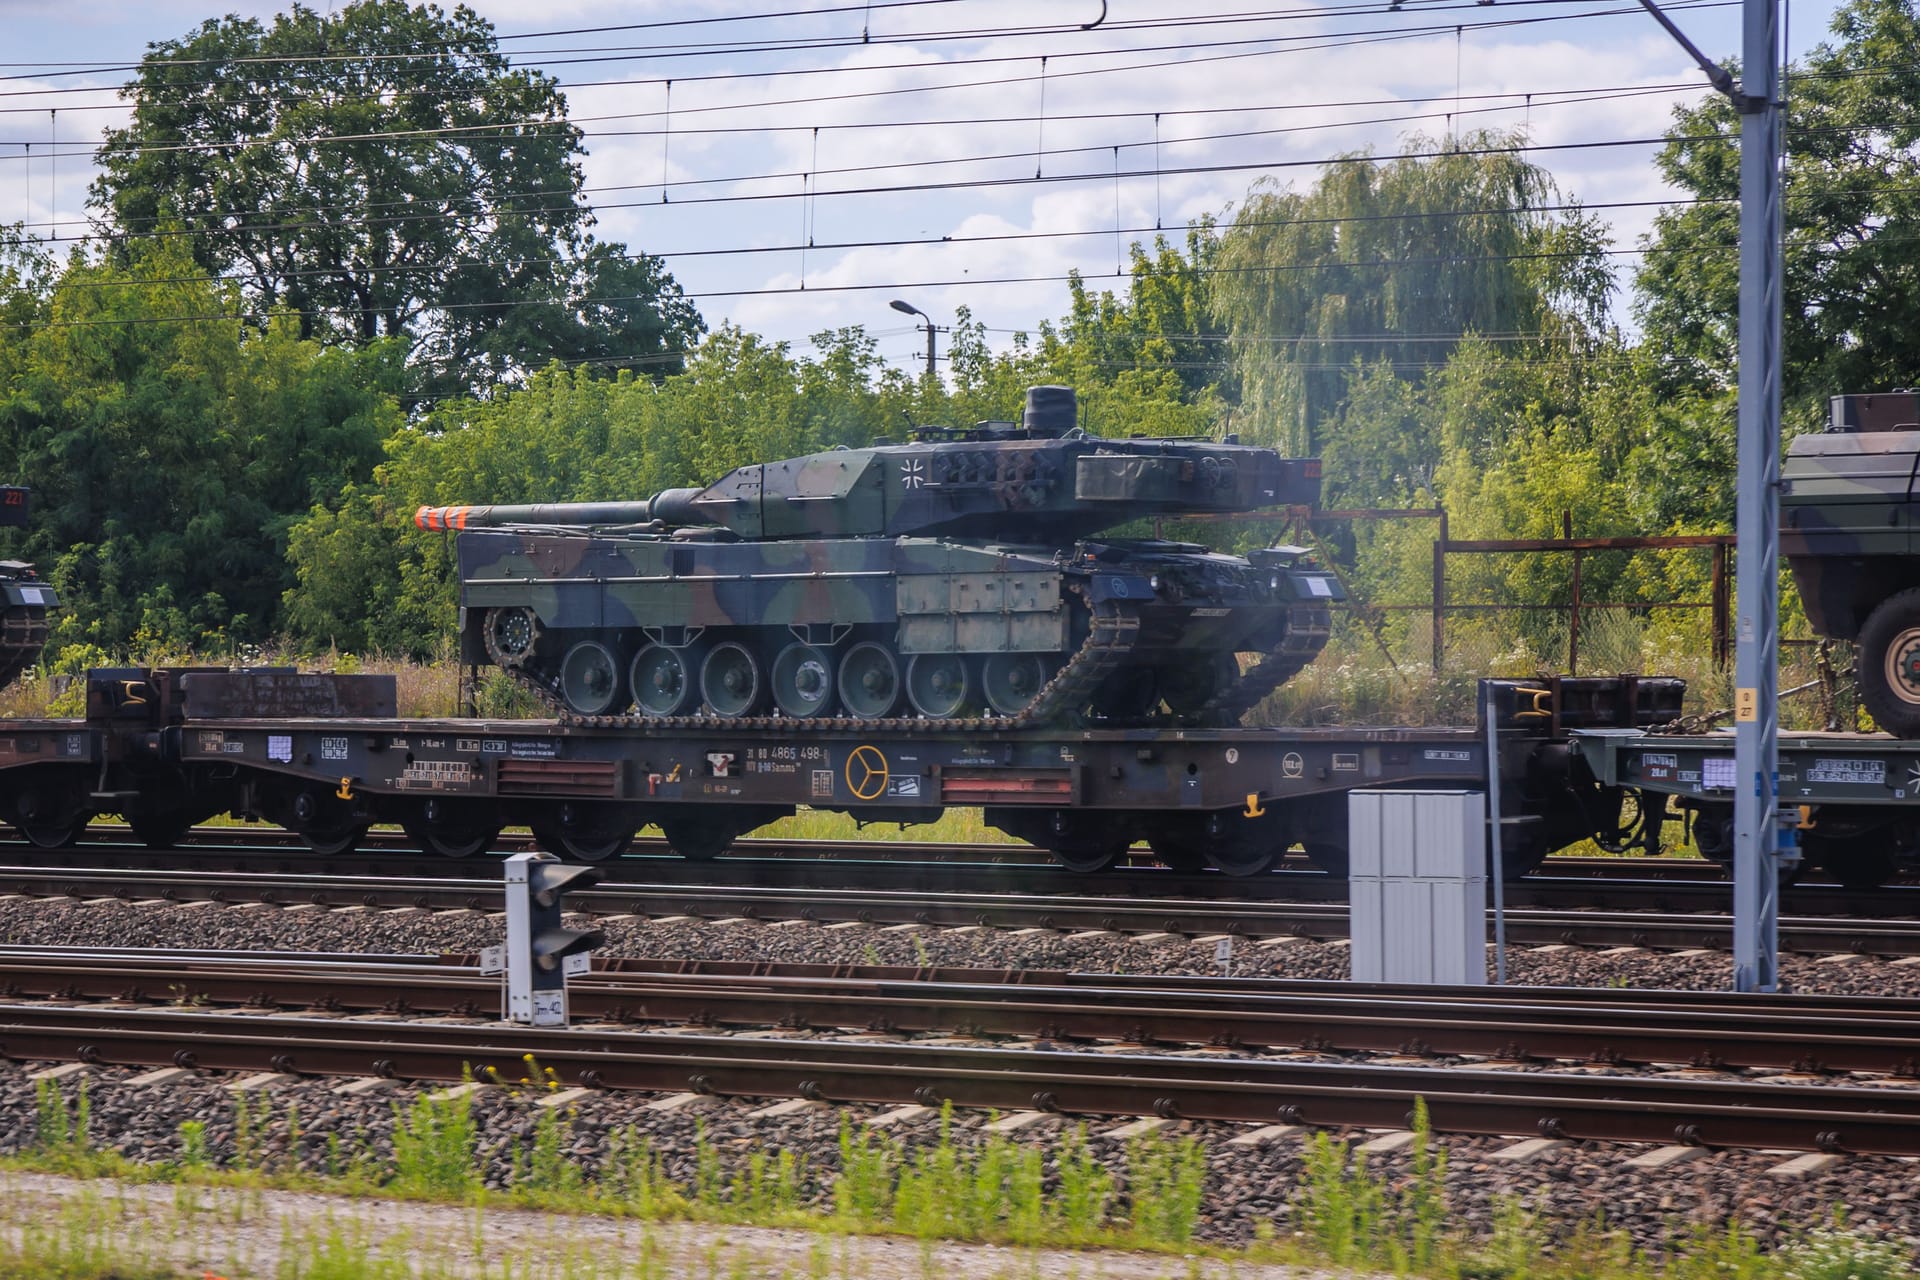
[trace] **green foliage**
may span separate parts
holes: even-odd
[[[657,259],[593,241],[581,188],[581,137],[551,76],[510,66],[488,22],[463,5],[451,12],[402,0],[362,0],[326,14],[298,4],[267,26],[252,18],[210,19],[185,37],[153,44],[128,89],[134,115],[127,127],[108,130],[90,200],[120,229],[137,236],[178,225],[200,271],[235,280],[258,316],[282,311],[296,319],[299,336],[363,344],[381,337],[418,339],[424,383],[436,391],[470,388],[523,372],[526,355],[664,372],[700,327],[699,317]]]
[[[1832,17],[1832,41],[1818,45],[1789,70],[1785,128],[1783,395],[1819,409],[1828,395],[1889,389],[1914,382],[1912,339],[1920,314],[1920,68],[1910,54],[1920,41],[1920,17],[1912,0],[1850,0]],[[1675,111],[1675,124],[1657,161],[1666,180],[1691,198],[1658,214],[1637,283],[1638,311],[1661,374],[1672,385],[1711,390],[1731,387],[1737,355],[1739,116],[1722,95],[1709,94]]]
[[[92,1150],[90,1129],[91,1105],[87,1082],[82,1078],[76,1099],[70,1104],[57,1080],[35,1081],[35,1129],[34,1152],[41,1161],[55,1168],[71,1168],[77,1171],[85,1167]]]
[[[1472,333],[1513,341],[1523,350],[1564,355],[1600,327],[1613,286],[1599,221],[1566,204],[1548,174],[1515,152],[1518,136],[1480,132],[1447,142],[1410,136],[1401,155],[1379,161],[1362,152],[1340,157],[1308,193],[1257,184],[1221,237],[1214,257],[1214,310],[1232,334],[1234,359],[1253,436],[1307,456],[1333,437],[1322,421],[1346,399],[1356,363],[1384,362],[1408,382],[1445,363],[1457,342]]]
[[[422,1094],[409,1109],[394,1106],[393,1159],[392,1188],[399,1193],[431,1197],[464,1198],[474,1193],[482,1184],[474,1157],[476,1132],[469,1093],[441,1099],[436,1094]]]
[[[1446,1244],[1446,1153],[1432,1146],[1431,1129],[1424,1100],[1416,1100],[1413,1127],[1415,1138],[1407,1177],[1395,1183],[1370,1172],[1364,1152],[1349,1156],[1346,1144],[1315,1133],[1305,1151],[1299,1211],[1316,1250],[1334,1264],[1359,1267],[1382,1266],[1401,1272],[1428,1273],[1439,1260]]]
[[[277,626],[279,596],[293,581],[285,556],[290,521],[370,473],[384,437],[396,427],[394,351],[382,344],[360,351],[329,351],[278,324],[261,333],[205,320],[230,309],[230,288],[190,279],[196,269],[178,242],[132,244],[119,264],[70,263],[47,300],[49,320],[22,343],[0,398],[0,450],[39,491],[38,511],[21,550],[53,578],[67,606],[56,622],[53,646],[84,641],[115,650],[134,642],[219,650],[268,638]]]
[[[1782,1251],[1779,1271],[1783,1280],[1907,1280],[1914,1274],[1910,1252],[1891,1240],[1867,1238],[1836,1226],[1811,1232]]]

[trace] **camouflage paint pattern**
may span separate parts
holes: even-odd
[[[1920,466],[1920,415],[1911,392],[1886,395],[1833,397],[1830,429],[1794,438],[1782,463],[1780,549],[1791,568],[1812,627],[1820,635],[1854,640],[1874,608],[1891,595],[1920,584],[1920,541],[1915,538],[1920,518],[1920,491],[1916,491],[1916,468]]]
[[[830,648],[846,640],[882,642],[900,656],[1033,654],[1051,671],[1087,639],[1092,612],[1127,612],[1128,662],[1161,664],[1279,650],[1304,616],[1323,631],[1325,606],[1342,597],[1336,580],[1292,552],[1263,565],[1189,544],[1093,539],[1100,531],[1144,517],[1240,512],[1313,503],[1319,494],[1319,464],[1236,443],[1181,439],[1102,440],[1077,430],[1036,428],[1030,398],[1029,427],[999,422],[906,444],[847,449],[740,467],[708,488],[671,490],[645,501],[420,509],[419,527],[457,532],[464,661],[502,661],[556,690],[561,659],[575,644],[602,643],[621,664],[648,642],[679,648],[697,641],[744,640],[770,651],[793,641]],[[496,625],[511,610],[526,610],[534,622],[503,652]]]

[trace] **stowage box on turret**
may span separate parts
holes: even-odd
[[[724,717],[968,718],[982,713],[1017,723],[1047,723],[1082,714],[1106,723],[1230,723],[1312,659],[1325,644],[1340,584],[1297,547],[1277,546],[1236,557],[1190,543],[1096,537],[1132,520],[1310,505],[1319,497],[1319,464],[1228,440],[1099,438],[1081,431],[1071,388],[1030,388],[1023,422],[921,432],[917,440],[740,467],[708,488],[669,490],[647,501],[420,509],[420,528],[458,531],[463,658],[512,670],[581,716]]]
[[[1811,626],[1818,635],[1857,641],[1856,680],[1862,701],[1880,726],[1902,737],[1920,737],[1920,475],[1920,393],[1906,392],[1833,397],[1828,430],[1794,438],[1781,467],[1780,550],[1791,566]]]

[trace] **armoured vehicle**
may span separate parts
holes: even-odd
[[[646,501],[419,509],[418,526],[457,532],[463,660],[511,670],[576,717],[753,718],[888,721],[910,714],[941,721],[987,716],[1002,724],[1049,723],[1080,715],[1105,723],[1229,724],[1319,653],[1342,588],[1299,547],[1275,546],[1237,557],[1185,542],[1097,536],[1128,521],[1309,505],[1319,496],[1319,464],[1226,439],[1103,439],[1081,430],[1071,388],[1030,388],[1023,420],[916,432],[916,439],[741,467],[708,488],[668,490]]]
[[[1861,700],[1880,726],[1901,737],[1920,737],[1920,475],[1920,393],[1901,392],[1833,397],[1828,430],[1794,438],[1782,464],[1780,549],[1789,562],[1812,628],[1820,635],[1857,642],[1856,681]]]
[[[55,591],[38,578],[32,565],[18,560],[0,560],[0,689],[6,686],[37,659],[47,638],[49,611],[58,605]],[[0,527],[25,527],[30,509],[30,489],[18,486],[0,486]]]

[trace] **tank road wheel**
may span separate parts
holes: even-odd
[[[494,663],[504,669],[518,668],[530,657],[540,636],[540,629],[537,618],[529,608],[519,606],[492,609],[485,620],[484,639],[488,655]]]
[[[677,649],[658,644],[647,644],[634,658],[630,668],[629,684],[640,713],[650,717],[672,717],[690,713],[698,702],[698,685],[693,650]]]
[[[834,677],[832,657],[827,651],[804,643],[796,642],[786,646],[776,657],[771,672],[771,683],[775,702],[787,715],[797,718],[809,718],[830,710],[834,702]]]
[[[500,824],[487,809],[475,804],[436,799],[428,799],[415,815],[403,819],[401,824],[408,837],[424,852],[452,858],[467,858],[484,851],[491,846],[500,829]]]
[[[882,719],[893,713],[900,699],[901,679],[898,660],[887,646],[870,640],[855,645],[847,651],[840,665],[838,685],[841,702],[849,714],[859,719]]]
[[[985,659],[982,675],[982,689],[986,702],[996,713],[1010,718],[1018,715],[1031,705],[1047,682],[1048,672],[1041,658],[1034,654],[994,654]]]
[[[760,703],[764,685],[760,663],[745,645],[730,641],[715,646],[703,663],[701,675],[701,691],[707,705],[716,716],[740,717],[752,714]]]
[[[1880,727],[1901,738],[1920,737],[1920,588],[1905,590],[1883,601],[1868,617],[1860,632],[1857,679],[1861,700]]]
[[[907,694],[911,705],[925,717],[944,720],[960,715],[969,703],[973,691],[965,657],[957,654],[920,654],[911,659],[907,673]]]
[[[620,665],[611,649],[597,641],[579,641],[567,650],[561,666],[561,695],[569,709],[580,715],[593,716],[606,714],[620,704]]]

